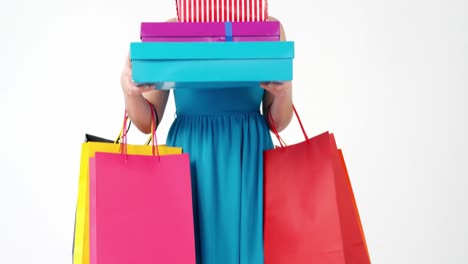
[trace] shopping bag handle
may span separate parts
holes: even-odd
[[[147,100],[145,101],[149,104],[151,111],[151,133],[149,141],[152,143],[152,152],[153,156],[157,153],[158,158],[159,156],[159,150],[157,147],[157,142],[156,133],[157,125],[155,115],[156,110],[154,109],[152,104]],[[127,137],[128,131],[127,127],[127,123],[129,120],[129,118],[127,110],[125,109],[123,125],[122,129],[121,144],[122,148],[121,149],[121,153],[126,155],[127,153]]]
[[[122,128],[119,133],[114,143],[117,144],[121,142],[124,129],[125,128]],[[156,116],[156,129],[159,124],[159,117],[157,113],[157,111],[153,104],[151,104],[151,106]],[[125,130],[125,133],[129,133],[128,132],[131,126],[132,122],[130,119],[128,122],[128,125]],[[152,140],[152,137],[151,134],[145,143],[145,145],[149,145],[150,144]],[[148,100],[147,102],[149,102]]]
[[[120,143],[121,143],[122,139],[122,136],[124,132],[124,126],[120,131],[115,141],[114,142],[115,144]],[[131,126],[131,120],[129,120],[128,125],[125,129],[125,133],[129,133],[128,132]],[[152,139],[150,138],[149,138],[146,143],[149,144],[149,141]]]
[[[268,114],[268,120],[270,128],[277,138],[280,144],[281,148],[283,148],[288,145],[284,141],[279,134],[277,129],[274,124],[274,121],[271,114],[271,111],[269,111]],[[293,111],[298,121],[304,136],[307,143],[309,143],[309,139],[307,134],[304,128],[301,120],[293,103],[292,105]]]

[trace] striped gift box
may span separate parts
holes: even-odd
[[[178,22],[242,22],[265,21],[268,19],[268,15],[267,0],[176,0]]]

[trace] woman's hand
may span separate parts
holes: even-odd
[[[292,82],[290,81],[287,81],[283,82],[264,82],[260,83],[260,86],[264,89],[270,92],[274,97],[278,97],[291,96],[292,94]]]
[[[127,96],[131,96],[140,95],[145,92],[150,91],[155,89],[155,85],[142,85],[138,86],[133,82],[132,73],[132,67],[129,55],[127,55],[126,61],[122,72],[120,82],[121,80],[121,86],[125,95]]]

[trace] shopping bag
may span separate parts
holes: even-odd
[[[280,147],[264,152],[264,196],[264,238],[265,264],[287,263],[296,264],[308,263],[353,264],[368,264],[370,260],[365,242],[364,235],[349,179],[344,166],[344,160],[340,155],[341,150],[337,148],[333,134],[326,132],[309,139],[294,108],[305,138],[305,142],[287,146],[272,125],[274,122],[270,119],[270,126],[280,142]]]
[[[120,142],[122,137],[123,128],[115,141],[88,134],[85,135],[85,142],[82,143],[81,151],[80,168],[77,203],[75,217],[75,223],[73,241],[73,264],[90,264],[89,229],[89,160],[94,157],[96,152],[121,153],[123,147],[117,142]],[[153,147],[147,144],[151,142],[152,137],[150,137],[144,145],[127,145],[126,148],[128,154],[153,155]],[[157,149],[160,155],[181,154],[182,152],[182,148],[172,147],[162,145],[157,147]],[[125,131],[128,132],[128,128],[125,124]]]
[[[357,221],[358,219],[358,224],[363,242],[365,249],[366,254],[369,261],[370,263],[370,257],[364,232],[356,201],[354,195],[348,172],[343,154],[342,150],[338,149],[339,154],[341,163],[341,165],[345,174],[346,182],[346,187],[349,194],[354,207],[354,212],[356,213]]]
[[[190,170],[190,159],[187,153],[181,154],[161,155],[155,151],[155,140],[152,141],[152,155],[131,154],[126,143],[126,137],[124,133],[121,153],[96,152],[94,157],[89,159],[90,185],[90,264],[165,263],[178,263],[195,264],[195,250]]]
[[[177,16],[179,22],[232,22],[243,21],[247,22],[260,21],[266,21],[268,18],[268,11],[267,0],[176,0]]]

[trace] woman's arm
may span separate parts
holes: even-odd
[[[159,121],[162,120],[169,95],[169,91],[165,90],[155,90],[154,85],[146,85],[138,87],[133,83],[131,62],[128,56],[121,76],[121,84],[124,94],[125,107],[131,121],[138,129],[144,133],[151,133],[151,111],[154,111],[147,102],[148,101],[153,105],[157,113]],[[174,18],[167,21],[169,22],[174,22],[178,19]]]
[[[263,113],[269,124],[268,117],[268,113],[271,113],[271,116],[274,122],[274,125],[278,132],[286,128],[289,124],[292,118],[293,111],[292,104],[293,104],[292,97],[292,81],[288,81],[281,84],[271,83],[262,83],[261,87],[265,89],[263,100]],[[280,23],[281,29],[281,35],[280,40],[285,42],[286,38],[285,33],[282,25]],[[273,17],[269,17],[268,21],[279,21]]]

